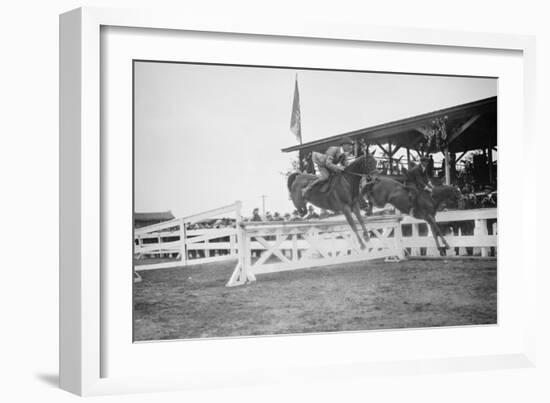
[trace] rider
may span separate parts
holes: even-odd
[[[346,136],[341,139],[340,146],[333,146],[328,148],[324,154],[316,152],[312,152],[312,159],[316,166],[319,173],[317,179],[309,183],[302,191],[303,196],[307,198],[309,191],[317,184],[325,181],[329,179],[331,172],[341,172],[345,169],[344,165],[346,161],[346,155],[351,153],[353,150],[353,141],[348,137]]]
[[[420,159],[420,163],[407,172],[405,180],[405,186],[408,190],[412,205],[411,216],[416,204],[420,192],[427,192],[431,194],[433,187],[428,172],[428,166],[430,162],[430,158],[426,156],[422,156]]]

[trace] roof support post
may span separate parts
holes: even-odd
[[[445,166],[445,183],[446,185],[450,185],[451,184],[450,177],[450,154],[447,146],[444,150]]]
[[[388,165],[389,169],[388,174],[392,176],[393,170],[392,161],[393,163],[392,157],[393,153],[392,152],[392,145],[391,140],[388,140]]]
[[[487,161],[488,161],[488,165],[489,183],[492,184],[493,182],[493,169],[492,158],[493,160],[492,148],[490,147],[488,147],[488,153],[487,151],[488,156]]]

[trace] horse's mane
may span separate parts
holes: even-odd
[[[377,179],[379,181],[384,181],[397,185],[401,185],[399,186],[404,187],[404,184],[401,182],[393,178],[386,176],[378,176]]]
[[[449,185],[441,185],[437,186],[434,186],[432,196],[435,204],[434,208],[438,208],[441,203],[456,196],[460,196],[460,191],[455,186]]]
[[[451,185],[437,185],[439,186],[434,186],[433,191],[438,194],[443,194],[443,195],[447,193],[453,194],[458,191],[456,187]]]
[[[346,167],[344,172],[349,172],[358,173],[358,171],[361,173],[367,173],[376,169],[376,161],[372,155],[368,154],[363,154],[356,158]]]

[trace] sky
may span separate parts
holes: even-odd
[[[254,207],[261,207],[262,195],[266,195],[266,211],[283,213],[295,210],[287,193],[285,175],[297,153],[282,153],[281,149],[299,143],[289,129],[295,77],[298,76],[303,143],[314,140],[497,95],[497,79],[354,72],[347,72],[149,62],[135,62],[134,81],[134,114],[135,212],[170,211],[177,217],[186,216],[226,205],[238,200],[243,201],[243,215],[250,215]]]

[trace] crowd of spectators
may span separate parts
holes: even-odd
[[[186,223],[186,230],[211,229],[217,229],[224,228],[235,227],[235,219],[223,217],[225,218],[205,220],[193,223]]]
[[[255,208],[252,213],[251,217],[245,218],[245,221],[252,221],[277,222],[310,220],[327,218],[337,215],[327,210],[321,210],[318,212],[312,205],[308,205],[308,212],[303,218],[296,209],[291,213],[288,212],[283,214],[276,212],[270,213],[272,212],[267,211],[263,217],[259,213],[259,209]]]
[[[462,196],[461,204],[458,208],[465,209],[484,208],[497,207],[497,191],[492,186],[488,185],[476,191],[473,186],[467,184],[461,188]]]

